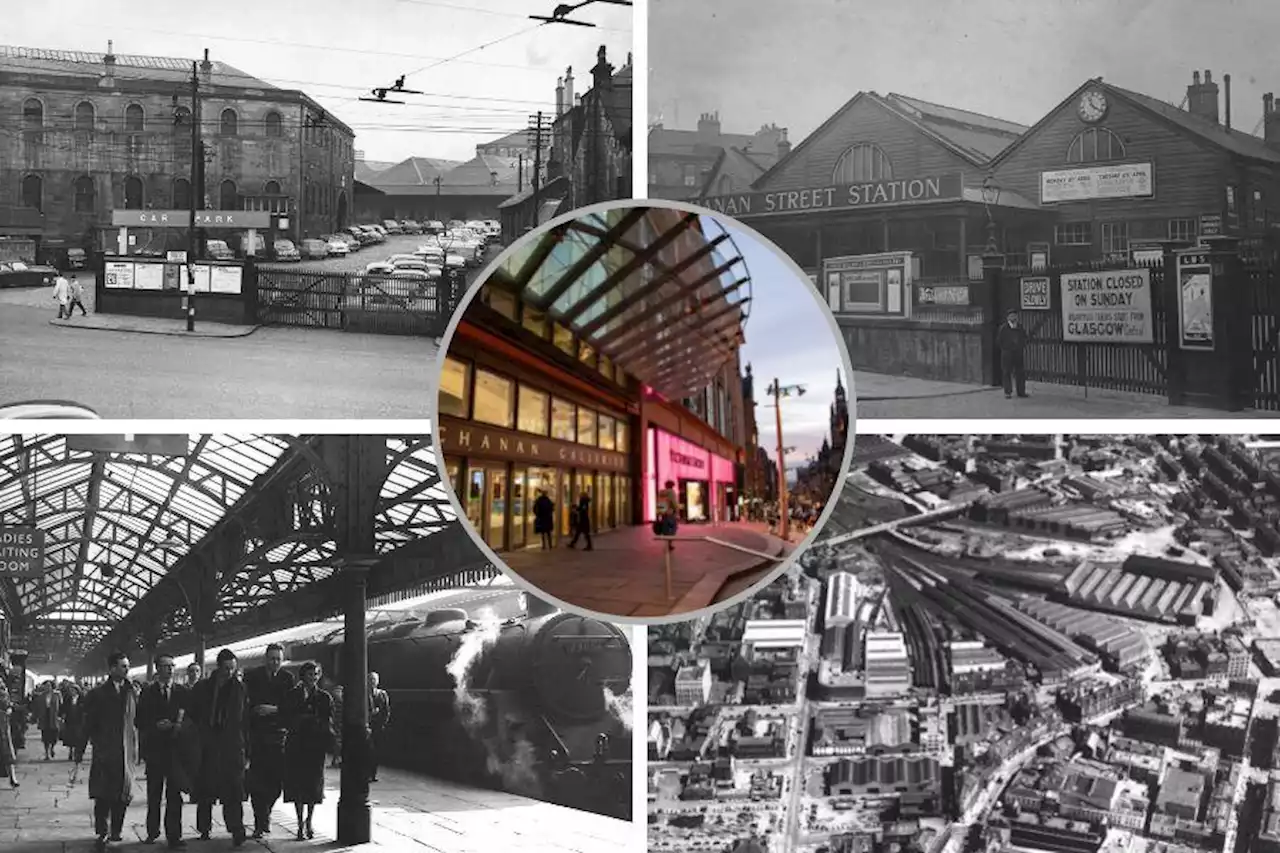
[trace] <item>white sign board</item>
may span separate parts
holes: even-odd
[[[1061,286],[1064,340],[1070,342],[1153,343],[1153,323],[1149,268],[1094,272],[1064,273],[1061,277]]]
[[[213,266],[211,269],[210,286],[211,293],[239,294],[241,290],[242,269],[237,266]]]
[[[1153,196],[1152,164],[1140,163],[1041,172],[1041,202],[1047,203],[1101,199],[1148,197]]]
[[[184,292],[190,290],[195,293],[209,292],[210,288],[211,269],[209,264],[188,264],[183,271],[181,281],[181,288]],[[189,279],[194,274],[194,287],[190,288]]]
[[[134,264],[130,262],[119,262],[107,261],[104,266],[104,286],[109,289],[132,289],[134,285]]]
[[[1051,310],[1051,279],[1045,275],[1039,277],[1021,277],[1020,282],[1020,306],[1022,310]]]
[[[164,283],[164,265],[159,263],[137,263],[134,269],[134,288],[140,290],[162,290]]]
[[[166,252],[166,261],[173,263],[185,263],[187,260],[187,251],[179,251],[171,250]]]

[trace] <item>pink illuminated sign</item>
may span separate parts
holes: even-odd
[[[669,480],[678,482],[682,480],[699,481],[707,483],[713,496],[718,493],[717,486],[722,484],[731,487],[736,483],[736,472],[734,462],[660,429],[650,428],[647,446],[649,460],[646,495],[646,510],[651,514],[656,502],[656,492]]]

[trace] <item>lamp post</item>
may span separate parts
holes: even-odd
[[[998,203],[1001,190],[989,174],[984,180],[981,189],[984,206],[987,218],[987,243],[984,251],[984,255],[991,256],[999,254],[999,248],[996,238],[996,229],[992,211],[992,207]]]
[[[776,422],[778,461],[780,534],[783,541],[789,541],[789,519],[785,461],[786,451],[795,449],[785,447],[783,443],[783,434],[781,412],[781,398],[802,395],[807,391],[803,385],[794,385],[782,386],[776,377],[766,392],[774,397]]]

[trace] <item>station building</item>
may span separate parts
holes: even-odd
[[[0,236],[20,236],[89,249],[101,247],[99,234],[113,241],[112,210],[186,210],[192,194],[191,90],[192,60],[115,54],[109,42],[105,54],[0,45]],[[207,55],[196,65],[201,99],[200,131],[206,148],[205,199],[196,201],[199,209],[273,211],[291,220],[286,235],[297,239],[331,232],[349,223],[354,185],[354,132],[302,91],[283,89]]]
[[[439,434],[446,469],[471,521],[496,551],[538,546],[531,507],[541,491],[557,504],[557,538],[570,535],[570,509],[584,492],[592,497],[593,530],[599,531],[653,520],[659,491],[668,479],[676,482],[683,521],[727,521],[737,516],[753,414],[744,409],[740,354],[750,278],[727,233],[709,233],[710,225],[693,213],[640,207],[614,210],[562,223],[514,254],[488,279],[456,330],[440,382]]]

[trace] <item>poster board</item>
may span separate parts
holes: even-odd
[[[158,263],[136,263],[134,267],[134,290],[162,290],[164,286],[164,277],[165,265]]]
[[[1061,291],[1064,341],[1103,343],[1154,343],[1150,269],[1139,268],[1061,274]]]
[[[211,268],[209,264],[196,263],[183,268],[181,276],[181,290],[186,293],[189,289],[195,293],[208,293],[210,289]],[[194,278],[194,288],[190,284],[192,274]]]
[[[104,265],[104,286],[108,289],[134,289],[134,270],[135,264],[131,262],[113,261],[106,261]]]
[[[238,266],[211,266],[210,271],[210,289],[211,293],[232,294],[240,294],[242,287],[242,268]]]
[[[1212,268],[1205,253],[1192,254],[1178,254],[1177,261],[1179,347],[1185,350],[1211,351],[1215,349],[1215,337],[1213,307],[1213,279]]]

